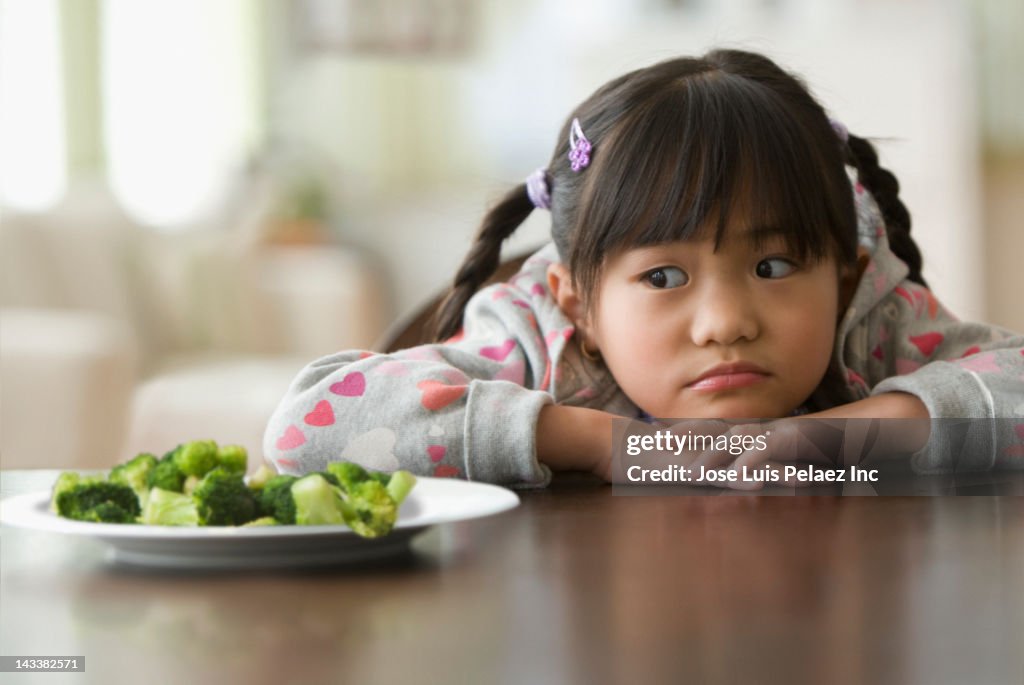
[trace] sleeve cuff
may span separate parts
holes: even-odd
[[[551,482],[551,472],[548,467],[538,462],[536,455],[536,425],[542,407],[554,401],[547,392],[526,389],[514,383],[503,381],[473,381],[469,388],[466,413],[464,466],[468,479],[499,484],[519,488],[544,488]]]
[[[933,362],[910,374],[888,378],[877,385],[872,391],[872,395],[890,392],[904,392],[918,397],[927,407],[931,420],[931,433],[927,445],[911,457],[911,465],[917,473],[932,473],[988,470],[994,465],[998,441],[993,400],[989,391],[974,372],[947,362]]]

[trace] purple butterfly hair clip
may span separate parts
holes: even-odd
[[[590,162],[590,154],[592,147],[590,142],[584,134],[580,125],[578,118],[574,118],[572,122],[569,136],[570,150],[568,157],[571,164],[571,168],[574,172],[578,172],[587,167]]]

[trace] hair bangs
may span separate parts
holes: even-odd
[[[791,252],[802,259],[820,259],[833,254],[842,261],[853,258],[856,236],[852,192],[841,166],[820,151],[834,140],[828,124],[804,117],[774,91],[759,82],[715,70],[682,79],[628,112],[595,151],[590,177],[584,182],[575,231],[586,231],[587,240],[573,240],[572,269],[584,291],[593,288],[599,277],[603,257],[628,248],[688,240],[713,238],[716,248],[738,231],[746,231],[756,244],[770,236],[782,238]],[[849,236],[848,244],[835,244],[835,235]]]

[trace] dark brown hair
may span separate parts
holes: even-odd
[[[836,258],[841,265],[856,261],[857,231],[853,192],[843,164],[856,165],[862,183],[873,193],[884,217],[893,251],[910,265],[912,279],[920,281],[921,255],[909,234],[910,215],[899,199],[896,178],[878,165],[877,155],[868,141],[851,135],[845,143],[836,135],[826,114],[801,81],[762,55],[737,50],[715,50],[700,58],[676,58],[628,73],[602,86],[568,117],[546,171],[551,194],[552,237],[578,291],[585,296],[595,289],[606,257],[620,249],[697,238],[711,231],[719,245],[733,212],[739,212],[751,226],[781,228],[792,251],[803,259]],[[488,213],[437,317],[437,337],[440,341],[458,332],[467,301],[498,267],[502,242],[534,211],[524,184],[517,185]],[[568,158],[570,125],[575,117],[593,146],[589,167],[573,173]]]

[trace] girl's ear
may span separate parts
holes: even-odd
[[[575,291],[569,270],[563,263],[551,263],[547,269],[547,277],[548,285],[554,299],[564,314],[578,326],[582,323],[582,318],[584,314],[584,307],[581,299]]]
[[[846,269],[844,269],[840,276],[840,299],[839,316],[841,320],[854,296],[861,278],[870,261],[871,256],[869,251],[864,246],[858,246],[857,251],[857,258],[854,265]]]

